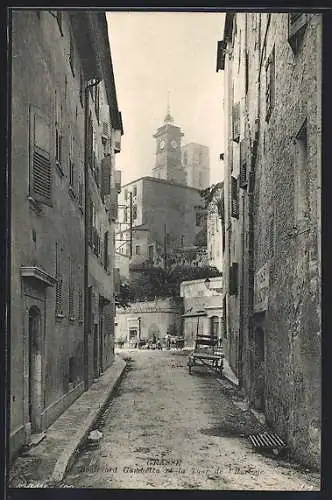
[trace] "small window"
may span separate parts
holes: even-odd
[[[184,160],[184,165],[187,165],[188,161],[188,155],[186,150],[184,153],[184,158],[183,156]]]
[[[140,247],[138,244],[136,247],[136,255],[140,255]]]
[[[133,188],[133,196],[136,196],[137,194],[137,188],[135,185]]]
[[[133,219],[134,221],[137,217],[137,207],[135,204],[132,209],[132,213]]]
[[[196,226],[200,226],[201,222],[201,214],[198,212],[196,212]]]

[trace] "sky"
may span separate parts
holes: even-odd
[[[116,167],[122,171],[122,185],[146,175],[151,175],[155,159],[156,140],[152,136],[162,124],[167,110],[168,93],[170,97],[170,107],[174,122],[183,131],[182,145],[191,142],[196,142],[210,147],[210,184],[215,183],[223,178],[223,164],[218,157],[224,151],[223,117],[223,71],[216,72],[217,41],[223,38],[224,13],[184,12],[113,12],[107,13],[111,53],[119,108],[122,113],[124,132],[121,143],[121,152],[116,155]]]

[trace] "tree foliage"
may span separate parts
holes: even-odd
[[[172,298],[176,303],[179,299],[181,282],[210,277],[222,276],[216,267],[208,266],[201,267],[195,266],[176,266],[168,270],[154,267],[143,270],[128,282],[122,284],[120,288],[120,293],[116,298],[116,305],[123,307],[127,307],[132,302],[143,301],[147,301],[164,298]]]

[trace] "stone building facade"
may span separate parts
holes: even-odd
[[[321,116],[321,15],[310,13],[253,13],[226,13],[223,41],[218,42],[217,70],[224,70],[224,108],[226,137],[225,160],[225,241],[224,262],[227,353],[231,366],[238,376],[252,406],[264,412],[267,422],[285,439],[294,455],[305,464],[320,467],[321,388],[321,271],[320,230]]]
[[[168,332],[174,335],[179,335],[181,331],[181,317],[182,309],[181,304],[176,304],[170,299],[159,299],[154,301],[141,302],[133,303],[126,309],[117,308],[116,315],[116,322],[115,337],[116,343],[128,347],[137,347],[139,340],[147,341],[152,339],[153,335],[162,340]]]
[[[217,335],[221,342],[224,338],[223,291],[223,286],[222,277],[214,277],[209,279],[208,285],[205,279],[191,280],[182,282],[180,288],[180,295],[183,299],[183,304],[184,314],[183,312],[182,334],[186,347],[193,347],[197,333],[208,335],[212,334]]]
[[[10,459],[14,457],[23,445],[30,442],[32,434],[42,433],[89,385],[95,376],[112,363],[114,353],[114,303],[112,277],[114,262],[113,236],[116,210],[114,154],[118,150],[122,130],[121,117],[117,105],[105,14],[49,10],[17,10],[12,13],[12,47],[11,212],[11,270]],[[90,211],[91,199],[95,210]]]
[[[132,252],[131,264],[140,265],[145,262],[149,262],[150,264],[163,267],[165,251],[168,265],[171,265],[177,254],[177,250],[195,246],[195,239],[199,232],[203,230],[206,223],[202,199],[199,190],[164,180],[146,176],[123,186],[119,198],[119,204],[128,206],[127,212],[121,211],[119,217],[117,234],[116,238],[118,251],[129,256],[130,237],[129,233],[130,225],[129,203],[130,193],[132,197]]]

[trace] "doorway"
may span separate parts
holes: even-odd
[[[29,390],[28,394],[29,416],[29,421],[31,424],[31,433],[41,432],[41,391],[42,379],[41,381],[42,374],[41,351],[41,314],[39,308],[33,305],[29,310],[29,324],[28,328],[29,334]]]
[[[256,325],[255,330],[255,391],[254,405],[257,410],[264,411],[265,404],[265,333],[264,329],[262,325]]]

